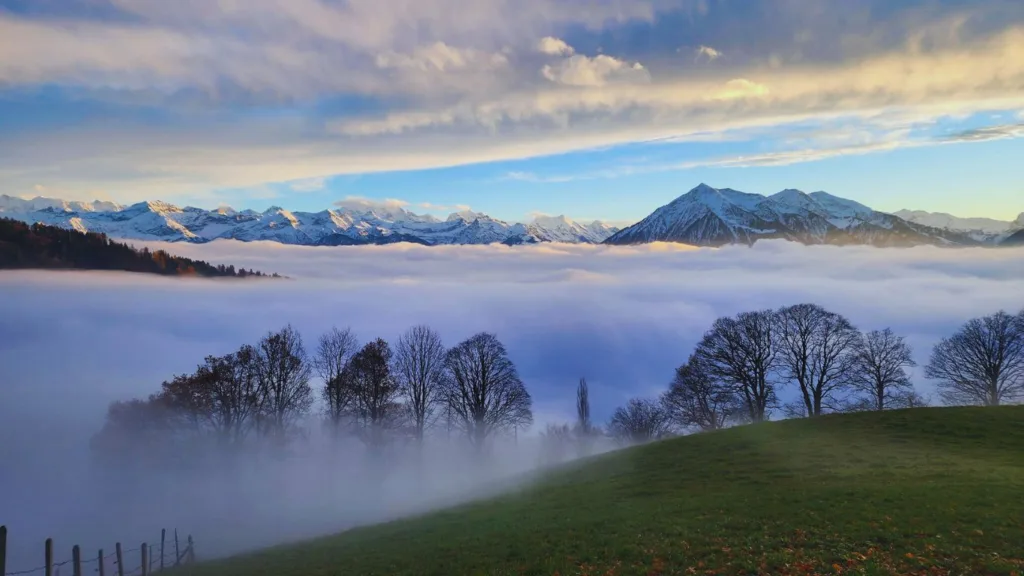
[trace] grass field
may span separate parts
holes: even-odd
[[[510,495],[415,518],[355,530],[299,544],[195,566],[189,571],[196,576],[477,575],[853,574],[1024,574],[1024,407],[943,408],[855,414],[757,425],[676,439],[601,456],[554,471],[546,480]]]

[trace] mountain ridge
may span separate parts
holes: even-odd
[[[606,240],[606,244],[625,245],[655,242],[674,242],[702,246],[719,246],[731,244],[751,244],[764,239],[784,239],[805,244],[862,245],[889,247],[924,245],[949,246],[974,246],[997,245],[1010,234],[993,234],[980,238],[970,232],[949,227],[936,227],[907,220],[897,215],[878,211],[857,202],[819,191],[808,194],[796,189],[788,189],[768,196],[737,191],[729,188],[717,189],[703,183],[656,210],[639,222],[614,234]]]
[[[500,243],[510,245],[557,242],[598,244],[619,229],[599,221],[581,224],[563,216],[539,216],[530,223],[509,223],[478,212],[466,210],[452,213],[444,221],[431,215],[416,214],[401,207],[373,206],[341,206],[316,212],[291,212],[279,206],[272,206],[261,212],[249,209],[239,211],[226,206],[211,210],[193,207],[180,207],[163,201],[153,200],[124,205],[108,202],[80,202],[38,197],[28,200],[0,194],[0,215],[31,223],[38,222],[84,232],[98,232],[117,238],[202,243],[218,239],[249,241],[266,240],[298,245],[331,246],[409,242],[427,245],[474,244]]]
[[[249,209],[239,211],[226,206],[211,210],[152,200],[126,205],[103,201],[83,202],[38,197],[28,200],[0,194],[0,215],[32,223],[36,222],[81,231],[100,232],[116,238],[202,243],[218,239],[231,239],[248,242],[261,240],[308,246],[338,246],[406,242],[427,245],[507,244],[516,245],[549,242],[599,244],[639,244],[659,241],[684,243],[698,246],[751,245],[758,240],[779,238],[808,244],[895,246],[933,245],[940,246],[992,246],[1019,242],[1019,230],[1024,229],[1024,213],[1014,223],[982,218],[960,218],[949,214],[907,210],[891,213],[877,211],[863,204],[822,191],[807,193],[793,188],[766,195],[700,184],[629,227],[618,229],[600,221],[581,223],[564,216],[536,215],[530,223],[506,222],[469,209],[451,213],[444,220],[429,214],[416,214],[400,206],[339,203],[336,208],[313,212],[292,212],[276,205],[261,212]]]
[[[892,213],[908,221],[936,228],[962,231],[967,233],[977,240],[982,241],[989,241],[996,240],[1024,227],[1024,213],[1020,214],[1015,221],[1006,221],[981,217],[960,217],[944,212],[931,212],[920,210],[913,210],[903,209]]]

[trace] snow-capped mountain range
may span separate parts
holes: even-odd
[[[267,240],[288,244],[329,246],[410,242],[428,245],[501,243],[511,245],[545,242],[600,243],[619,229],[597,221],[583,225],[563,216],[542,216],[527,224],[505,222],[477,212],[465,211],[453,213],[443,220],[430,215],[419,215],[404,209],[383,206],[363,207],[343,207],[314,213],[289,211],[279,207],[272,207],[262,212],[224,208],[213,210],[191,207],[180,208],[157,200],[124,206],[109,202],[76,202],[38,197],[30,200],[0,195],[0,216],[87,231],[104,233],[113,238],[204,243],[217,239],[233,239],[243,241]]]
[[[701,184],[632,226],[620,230],[598,221],[583,225],[563,216],[538,216],[529,223],[508,223],[475,211],[454,212],[444,220],[391,206],[347,206],[319,212],[292,212],[275,206],[262,212],[250,210],[182,208],[156,200],[123,206],[110,202],[76,202],[38,197],[28,200],[0,194],[0,216],[106,234],[114,238],[205,243],[219,238],[246,241],[268,240],[289,244],[331,246],[409,242],[427,245],[503,244],[512,245],[546,242],[636,244],[660,241],[705,246],[752,244],[758,240],[779,238],[809,244],[896,246],[930,245],[949,246],[1007,245],[1020,241],[1024,228],[1024,213],[1012,222],[980,218],[960,218],[947,214],[905,210],[890,214],[823,192],[806,193],[791,189],[767,196]]]
[[[896,246],[930,245],[951,246],[996,245],[1018,228],[1024,228],[1024,215],[1003,230],[998,230],[989,222],[990,231],[983,236],[977,233],[973,219],[930,220],[925,223],[874,210],[859,203],[822,192],[805,193],[791,188],[769,196],[747,193],[726,188],[718,189],[702,184],[672,202],[658,209],[643,220],[614,234],[605,241],[609,244],[639,244],[657,241],[674,242],[703,246],[719,246],[729,244],[752,244],[758,240],[778,238],[809,244]],[[926,219],[923,213],[914,213],[916,219]]]
[[[893,214],[908,221],[936,228],[966,232],[975,239],[982,242],[990,242],[1024,228],[1024,213],[1020,214],[1017,219],[1011,222],[985,218],[962,218],[947,213],[931,212],[916,210],[900,210]]]

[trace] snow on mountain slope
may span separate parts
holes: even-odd
[[[982,242],[990,242],[1016,230],[1024,227],[1024,213],[1014,222],[1010,222],[986,218],[962,218],[947,213],[931,212],[916,210],[901,210],[893,214],[910,222],[936,228],[967,234],[976,240]]]
[[[844,218],[850,218],[863,217],[871,214],[875,211],[862,204],[851,200],[838,197],[823,191],[818,191],[807,194],[812,198],[828,212],[827,213],[833,217]]]
[[[538,216],[534,218],[533,222],[527,225],[527,230],[533,235],[546,241],[566,243],[600,243],[619,230],[598,220],[586,225],[582,225],[564,216]]]
[[[452,213],[444,221],[429,215],[418,215],[399,207],[353,204],[313,213],[292,212],[277,206],[261,212],[250,210],[183,208],[159,201],[140,202],[126,207],[104,202],[72,202],[38,197],[28,200],[0,195],[0,216],[107,234],[116,238],[171,241],[206,242],[217,239],[233,239],[241,241],[272,241],[290,244],[329,246],[410,242],[428,245],[486,244],[501,243],[512,245],[545,242],[632,244],[662,241],[708,246],[740,243],[749,245],[760,239],[778,238],[810,244],[905,246],[924,244],[950,246],[998,244],[1024,225],[1024,213],[1013,223],[904,211],[907,217],[879,212],[856,202],[821,192],[805,193],[791,188],[769,196],[700,185],[622,231],[598,221],[583,225],[564,216],[539,216],[528,224],[504,222],[478,212],[466,211]],[[963,226],[982,226],[965,230]]]
[[[752,244],[760,239],[780,238],[810,244],[865,244],[879,246],[906,246],[922,244],[943,245],[974,245],[978,242],[962,233],[940,229],[906,221],[896,216],[875,211],[858,203],[821,192],[807,194],[797,190],[788,189],[768,197],[726,189],[718,189],[702,184],[652,213],[642,221],[615,234],[605,241],[609,244],[634,244],[658,241],[676,242],[702,246],[717,246],[736,243]]]
[[[28,200],[21,198],[0,194],[0,212],[27,212],[51,208],[63,211],[105,212],[121,210],[122,206],[112,202],[101,201],[85,202],[72,202],[56,199],[46,198],[38,196]]]
[[[1005,238],[1000,241],[1000,246],[1024,246],[1024,226],[1021,229],[1017,231]]]
[[[0,215],[30,222],[37,222],[85,231],[101,232],[116,238],[150,240],[204,242],[219,239],[254,241],[262,240],[304,245],[347,245],[410,242],[430,245],[503,243],[512,245],[545,242],[599,243],[617,230],[598,222],[583,226],[564,217],[543,220],[529,225],[501,221],[481,213],[465,211],[452,214],[444,221],[430,215],[419,215],[398,207],[350,205],[314,213],[292,212],[276,206],[261,212],[250,210],[236,211],[228,207],[209,210],[191,207],[182,208],[159,201],[142,202],[125,207],[101,202],[88,203],[39,198],[28,200],[0,195]]]

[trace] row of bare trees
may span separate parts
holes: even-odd
[[[315,403],[314,376],[319,377],[324,420],[335,437],[355,437],[374,450],[400,438],[421,442],[438,424],[461,433],[474,445],[482,448],[493,436],[525,428],[532,424],[532,401],[502,343],[491,333],[479,333],[448,349],[434,330],[418,325],[403,333],[393,347],[380,337],[361,346],[350,330],[333,329],[320,337],[311,355],[294,327],[287,326],[225,356],[208,356],[193,373],[173,377],[148,399],[114,403],[94,444],[101,452],[126,457],[149,450],[151,443],[200,438],[202,444],[236,448],[256,438],[282,446],[308,432],[304,425]],[[732,424],[763,421],[781,407],[785,415],[814,417],[831,412],[885,409],[923,405],[925,401],[914,391],[908,369],[915,366],[908,343],[888,329],[861,333],[847,318],[811,303],[772,309],[716,319],[659,399],[634,399],[614,412],[604,431],[592,423],[588,384],[582,379],[577,389],[577,422],[573,425],[551,425],[543,434],[557,450],[565,452],[568,441],[575,442],[579,453],[589,453],[595,439],[603,435],[638,442],[685,430],[715,430]],[[925,370],[945,403],[995,405],[1024,399],[1024,311],[1016,315],[1003,312],[972,320],[935,346]],[[780,407],[778,392],[784,385],[795,389],[797,401]]]
[[[908,369],[915,366],[910,345],[889,329],[861,333],[847,318],[814,304],[799,304],[774,310],[746,312],[716,320],[710,330],[705,333],[686,363],[678,368],[668,390],[658,399],[634,399],[613,413],[607,431],[620,439],[642,442],[676,431],[720,429],[733,423],[759,422],[769,418],[779,406],[778,392],[782,386],[793,386],[798,401],[781,407],[785,415],[815,417],[826,413],[911,407],[927,404],[913,388]],[[1015,316],[1002,311],[989,316],[970,320],[953,335],[936,345],[923,373],[935,382],[943,402],[953,405],[997,405],[1024,399],[1024,310]]]
[[[380,337],[361,346],[351,331],[334,328],[320,337],[312,354],[307,353],[300,334],[290,325],[228,355],[206,357],[193,373],[175,376],[147,399],[112,403],[104,426],[92,444],[102,454],[129,457],[156,442],[168,443],[181,438],[201,439],[205,443],[232,449],[258,439],[282,447],[309,431],[304,427],[315,403],[314,375],[319,377],[324,420],[334,437],[356,437],[370,449],[379,449],[398,438],[420,441],[443,419],[447,430],[462,431],[471,443],[481,449],[493,436],[527,427],[532,423],[532,399],[501,342],[492,333],[478,333],[448,350],[437,333],[424,325],[411,328],[400,337],[394,347]]]

